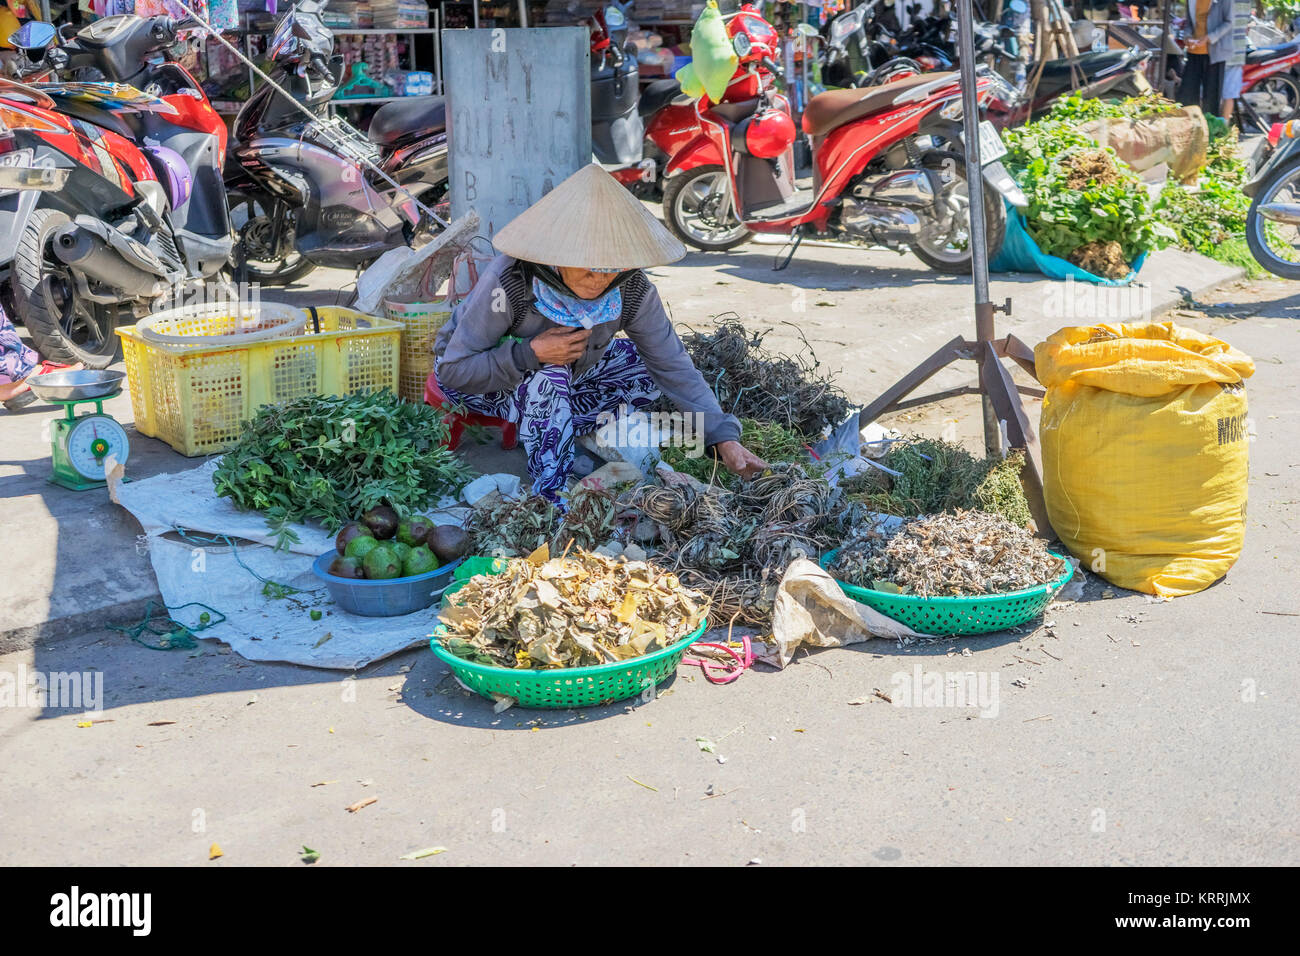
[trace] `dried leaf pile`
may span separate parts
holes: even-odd
[[[977,511],[960,511],[919,517],[906,522],[892,532],[881,532],[872,527],[863,527],[847,540],[829,569],[832,575],[846,583],[878,590],[894,590],[925,597],[957,597],[1007,593],[1047,583],[1060,576],[1066,563],[1049,552],[1041,540],[1000,516]]]
[[[1019,476],[1024,462],[1022,452],[1014,452],[1004,459],[978,459],[955,442],[912,436],[909,440],[894,445],[879,463],[901,474],[896,477],[875,468],[843,484],[850,498],[879,513],[907,517],[961,509],[972,509],[1001,515],[1017,526],[1026,526],[1032,518]]]
[[[763,423],[778,423],[806,438],[819,439],[824,427],[837,425],[847,417],[852,407],[842,390],[825,373],[810,346],[794,357],[775,354],[762,346],[765,331],[749,331],[734,314],[723,318],[711,332],[693,332],[683,336],[683,342],[692,360],[716,395],[724,412]]]
[[[798,464],[776,465],[732,491],[702,487],[683,480],[661,486],[645,485],[633,490],[625,500],[629,506],[657,524],[660,532],[660,561],[670,563],[686,583],[708,593],[714,608],[714,626],[734,621],[763,626],[769,624],[775,592],[788,565],[800,555],[814,560],[832,547],[840,516],[831,514],[832,489],[823,478],[811,476]]]
[[[473,576],[439,614],[447,634],[441,639],[447,650],[459,657],[489,665],[512,668],[562,668],[610,663],[638,657],[669,646],[693,632],[707,616],[709,602],[703,594],[683,586],[678,577],[643,561],[626,561],[581,551],[559,558],[549,558],[549,550],[510,562],[504,574]]]

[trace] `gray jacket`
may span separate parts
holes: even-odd
[[[1233,12],[1231,0],[1188,0],[1187,7],[1188,31],[1194,27],[1197,9],[1200,2],[1210,2],[1207,24],[1208,51],[1210,63],[1223,63],[1229,59],[1233,50]]]
[[[472,291],[437,334],[434,350],[438,383],[462,393],[477,394],[514,390],[526,374],[541,368],[528,340],[556,324],[541,314],[534,305],[532,291],[517,260],[499,254],[480,275]],[[589,370],[600,358],[617,332],[623,331],[632,342],[660,391],[680,412],[702,412],[707,445],[740,438],[740,423],[734,416],[723,413],[716,398],[692,362],[663,307],[659,294],[641,272],[622,285],[624,308],[620,319],[593,326],[583,355],[572,366],[575,375]],[[518,336],[522,341],[500,341],[506,335]]]

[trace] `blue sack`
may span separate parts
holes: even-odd
[[[1038,272],[1052,278],[1062,280],[1070,278],[1106,286],[1123,286],[1133,282],[1144,263],[1147,253],[1140,254],[1128,275],[1122,279],[1110,279],[1097,276],[1076,266],[1065,259],[1043,253],[1027,230],[1023,216],[1018,209],[1008,206],[1006,233],[1002,246],[998,254],[988,265],[991,272]]]

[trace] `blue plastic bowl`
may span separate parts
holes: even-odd
[[[313,563],[313,571],[325,584],[336,604],[346,612],[367,617],[383,617],[405,615],[431,606],[441,595],[460,559],[453,561],[425,574],[382,580],[348,579],[329,574],[327,568],[339,554],[332,550],[319,556]]]

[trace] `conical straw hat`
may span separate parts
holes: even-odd
[[[498,251],[518,259],[542,264],[590,269],[627,270],[666,264],[684,257],[686,248],[634,197],[607,172],[594,162],[574,173],[496,233],[492,241]]]

